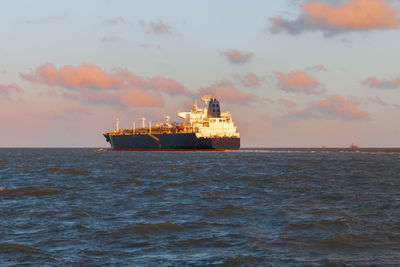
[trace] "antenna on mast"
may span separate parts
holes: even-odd
[[[202,100],[205,102],[206,106],[212,97],[211,95],[204,95],[202,98]]]

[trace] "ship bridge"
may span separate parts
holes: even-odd
[[[199,108],[196,100],[192,109],[190,112],[178,112],[177,115],[184,120],[183,124],[185,128],[194,132],[197,137],[235,137],[239,138],[241,136],[237,131],[237,126],[235,126],[230,113],[228,112],[221,112],[220,104],[218,100],[209,95],[202,97],[202,99],[205,103],[205,107]]]

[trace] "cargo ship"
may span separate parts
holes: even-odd
[[[132,129],[119,129],[119,119],[116,123],[116,130],[103,134],[113,150],[159,151],[160,150],[174,151],[185,150],[217,151],[236,150],[240,148],[240,135],[230,113],[228,112],[221,112],[220,101],[210,95],[206,95],[201,99],[205,102],[203,107],[198,107],[197,99],[190,112],[177,112],[177,116],[183,120],[182,123],[177,123],[171,122],[169,116],[165,116],[165,121],[156,123],[153,127],[151,121],[148,121],[148,126],[146,126],[146,119],[142,117],[142,128],[136,128],[136,123],[132,122]]]

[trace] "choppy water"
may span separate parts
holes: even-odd
[[[24,264],[37,266],[56,265],[72,266],[81,265],[179,266],[216,264],[224,266],[339,265],[400,265],[400,153],[386,153],[377,151],[360,153],[320,152],[303,151],[297,152],[262,150],[247,150],[236,152],[118,152],[89,149],[0,149],[0,266]]]

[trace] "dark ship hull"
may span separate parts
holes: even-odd
[[[148,150],[152,151],[165,150],[215,150],[219,151],[230,150],[236,150],[240,148],[240,138],[229,137],[211,138],[198,138],[195,133],[170,133],[166,134],[146,134],[116,135],[104,134],[108,143],[110,143],[113,150]]]

